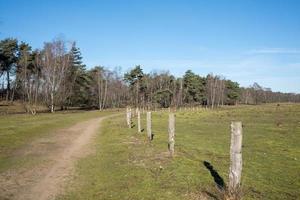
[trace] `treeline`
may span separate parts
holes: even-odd
[[[105,108],[115,108],[124,107],[128,105],[151,108],[156,107],[175,107],[196,105],[209,106],[213,108],[223,105],[234,105],[239,103],[248,104],[254,104],[274,102],[300,102],[300,94],[274,92],[255,83],[253,86],[246,88],[239,87],[239,83],[226,79],[221,76],[210,74],[203,78],[189,70],[185,73],[183,77],[176,77],[167,72],[160,72],[144,73],[141,67],[137,66],[123,75],[120,69],[110,70],[102,66],[96,66],[88,70],[82,61],[81,53],[75,42],[68,43],[61,39],[55,39],[54,41],[45,43],[42,49],[33,50],[29,44],[22,42],[18,42],[16,39],[8,38],[0,41],[0,100],[10,102],[17,101],[21,101],[28,112],[35,113],[37,105],[46,105],[52,113],[57,109],[66,109],[70,107],[96,108],[101,110]]]

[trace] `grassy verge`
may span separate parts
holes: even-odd
[[[25,114],[15,115],[10,115],[0,116],[0,172],[15,166],[23,164],[26,162],[26,158],[21,157],[14,153],[17,150],[21,148],[28,143],[34,139],[40,137],[45,136],[52,133],[56,130],[62,128],[68,127],[77,122],[85,120],[91,118],[108,114],[111,112],[83,111],[79,111],[75,112],[63,112],[51,114],[50,113],[44,114],[39,114],[34,116]]]
[[[79,161],[77,165],[77,174],[67,189],[67,193],[57,199],[103,199],[107,200],[124,199],[150,200],[157,199],[199,199],[203,198],[216,199],[220,197],[216,182],[220,185],[226,185],[228,178],[229,158],[230,122],[234,120],[241,120],[244,125],[243,156],[244,161],[243,166],[242,187],[244,199],[297,199],[300,195],[300,146],[300,105],[287,104],[277,107],[276,105],[246,106],[209,111],[205,111],[190,113],[177,113],[176,133],[175,158],[169,158],[167,150],[167,113],[153,113],[153,130],[155,135],[152,143],[148,145],[145,134],[136,134],[136,127],[130,130],[126,126],[123,117],[107,120],[102,128],[102,132],[95,141],[96,153]],[[207,167],[209,163],[213,168]],[[145,120],[142,125],[145,127]]]

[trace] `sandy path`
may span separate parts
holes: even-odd
[[[11,170],[0,175],[0,199],[45,200],[54,199],[57,194],[63,192],[64,185],[68,179],[72,176],[74,169],[74,162],[85,155],[92,149],[87,147],[91,140],[96,134],[101,125],[101,121],[106,118],[111,117],[116,115],[111,115],[109,116],[93,119],[83,122],[78,123],[69,128],[60,130],[58,131],[50,137],[42,138],[32,142],[25,150],[20,151],[20,154],[27,156],[35,156],[45,160],[29,168],[23,168],[16,170]]]

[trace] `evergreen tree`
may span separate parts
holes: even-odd
[[[124,75],[124,78],[125,82],[129,83],[130,88],[131,90],[135,95],[135,106],[139,106],[140,101],[139,100],[140,96],[140,92],[143,87],[141,87],[145,84],[142,84],[142,82],[144,75],[142,68],[141,69],[140,65],[137,65],[136,67],[129,72]]]
[[[159,103],[161,107],[167,108],[171,106],[171,105],[173,94],[169,89],[164,89],[166,90],[158,90],[155,94],[154,98],[157,104],[158,103]]]
[[[198,75],[194,74],[191,70],[188,70],[183,77],[183,84],[185,92],[185,102],[188,103],[202,103],[204,99],[204,92],[205,88],[204,86],[205,82],[203,78]]]
[[[75,41],[72,45],[70,52],[71,66],[71,70],[70,74],[72,85],[71,95],[69,99],[70,104],[73,106],[85,106],[88,102],[88,98],[89,94],[88,93],[90,82],[90,77],[87,72],[86,70],[86,66],[83,64],[80,49],[77,47]]]
[[[7,83],[6,88],[6,101],[7,99],[8,101],[11,88],[11,83],[10,85],[11,80],[10,77],[11,73],[13,73],[15,69],[17,60],[18,60],[17,54],[18,52],[18,43],[17,39],[8,38],[1,41],[0,42],[0,70],[1,74],[4,73],[6,73],[6,79]]]
[[[232,104],[230,105],[236,104],[239,99],[240,95],[240,88],[238,83],[236,82],[234,82],[230,80],[226,80],[226,88],[227,100],[227,104]]]

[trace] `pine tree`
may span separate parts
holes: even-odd
[[[72,106],[85,106],[88,101],[88,91],[90,79],[86,71],[86,66],[83,64],[80,50],[77,46],[76,48],[76,43],[74,42],[70,51],[71,65],[71,71],[72,91],[71,95],[69,99],[69,101]]]
[[[188,70],[183,77],[183,84],[185,91],[185,102],[188,103],[202,103],[202,102],[204,99],[204,90],[205,90],[204,86],[205,82],[203,78],[198,75],[194,73],[190,70]]]
[[[15,69],[15,66],[17,61],[18,43],[17,39],[7,38],[8,39],[1,40],[0,43],[0,73],[6,73],[6,78],[7,82],[6,87],[6,100],[8,101],[10,93],[11,88],[10,84],[11,80],[10,78],[11,72],[12,74]]]
[[[234,82],[230,80],[226,80],[227,99],[227,104],[234,105],[232,104],[237,104],[238,99],[239,101],[240,95],[240,88],[238,83],[236,82]]]

